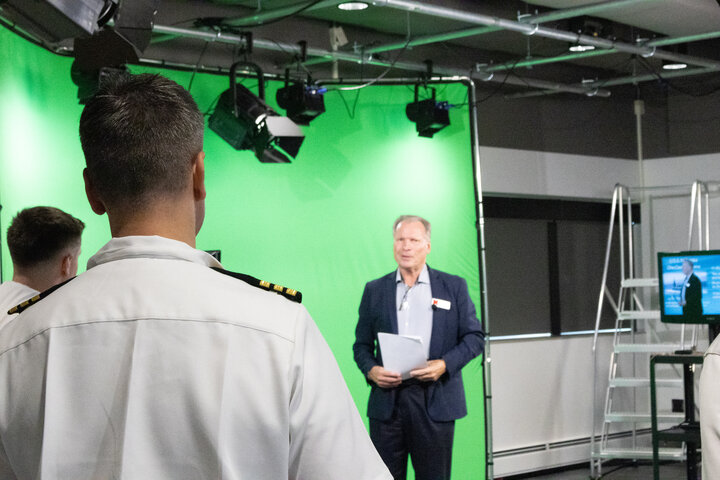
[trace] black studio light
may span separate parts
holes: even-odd
[[[129,69],[124,65],[117,67],[101,67],[95,70],[83,70],[79,68],[77,62],[74,62],[71,67],[71,78],[74,84],[78,87],[78,91],[77,95],[79,104],[85,105],[88,101],[106,81],[110,80],[115,77],[130,74]]]
[[[431,88],[433,98],[420,101],[418,99],[418,92],[419,86],[415,85],[415,93],[414,102],[407,104],[406,109],[406,114],[409,120],[416,123],[416,129],[419,136],[430,138],[436,133],[450,124],[448,109],[451,107],[447,101],[439,102],[436,101],[436,92],[434,88]]]
[[[112,18],[112,25],[107,24],[101,27],[90,36],[78,36],[73,39],[73,51],[75,59],[71,68],[71,78],[78,87],[79,104],[84,104],[97,90],[104,81],[114,76],[128,74],[127,64],[138,62],[143,52],[150,43],[153,24],[160,0],[103,0],[109,5],[103,18],[106,24]],[[74,1],[79,5],[85,3]]]
[[[280,116],[264,102],[264,79],[260,66],[247,62],[237,62],[230,68],[230,88],[221,94],[216,107],[208,122],[209,128],[217,134],[237,150],[253,150],[261,163],[290,163],[291,158],[295,158],[304,139],[304,135],[298,126],[289,118]],[[248,89],[236,81],[236,71],[241,66],[250,67],[258,73],[258,95],[254,94]]]
[[[88,37],[97,32],[112,15],[117,7],[118,0],[85,0],[81,1],[73,0],[4,0],[0,2],[3,17],[17,25],[40,41],[51,44],[78,37]]]
[[[308,125],[314,119],[321,114],[325,112],[324,95],[327,90],[326,88],[312,85],[307,85],[303,82],[297,82],[290,85],[286,79],[285,86],[277,90],[276,95],[276,101],[281,108],[285,109],[288,117],[299,125]]]

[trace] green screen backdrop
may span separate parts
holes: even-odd
[[[451,125],[430,139],[418,137],[413,124],[405,117],[405,105],[413,99],[412,86],[373,86],[357,91],[329,91],[325,96],[326,112],[303,129],[307,136],[296,160],[289,164],[260,164],[251,152],[234,150],[209,129],[205,129],[207,216],[197,243],[198,249],[221,249],[224,267],[297,289],[334,353],[361,415],[365,417],[369,388],[352,359],[352,347],[358,307],[365,282],[396,269],[392,253],[392,223],[399,214],[418,214],[433,223],[432,251],[427,260],[432,267],[465,277],[476,308],[480,310],[477,238],[467,105],[450,110]],[[0,51],[5,52],[0,72],[0,189],[3,281],[11,278],[12,268],[4,237],[11,218],[22,208],[39,205],[56,206],[82,219],[87,225],[83,238],[80,272],[91,255],[110,239],[107,219],[94,214],[87,203],[82,180],[84,161],[78,135],[78,123],[82,108],[77,102],[77,90],[70,78],[71,59],[54,55],[25,41],[6,30],[0,28]],[[470,415],[457,422],[452,477],[462,479],[483,479],[485,466],[484,411],[481,362],[477,358],[463,370]],[[190,89],[202,111],[209,111],[220,93],[229,87],[228,77],[197,73]],[[438,86],[438,98],[457,104],[466,104],[466,88],[460,85]],[[160,72],[188,88],[192,73],[132,67],[133,72]],[[280,82],[269,83],[267,101],[276,108],[274,97]],[[256,92],[256,80],[249,79],[243,83]]]

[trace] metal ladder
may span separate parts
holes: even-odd
[[[660,311],[646,308],[652,293],[658,293],[658,278],[635,278],[631,189],[618,184],[614,190],[602,285],[598,301],[598,308],[592,349],[594,376],[593,409],[593,431],[591,439],[591,478],[600,478],[603,461],[614,459],[652,460],[652,449],[649,443],[640,441],[639,436],[647,432],[650,421],[649,398],[649,361],[651,354],[670,353],[680,350],[693,349],[697,344],[697,326],[693,326],[690,342],[685,339],[685,325],[672,327],[660,322]],[[600,435],[596,434],[598,380],[598,360],[597,343],[603,306],[607,300],[616,315],[602,425]],[[694,225],[697,218],[699,246],[700,250],[709,243],[707,206],[709,202],[707,190],[701,182],[695,182],[691,189],[691,202],[688,250],[692,243]],[[621,283],[616,301],[608,288],[607,277],[616,219],[618,228]],[[675,366],[667,366],[665,376],[656,382],[656,387],[677,388],[682,399],[682,372]],[[684,446],[680,448],[660,448],[660,460],[685,460]],[[657,416],[659,425],[677,424],[684,420],[684,413],[661,412]],[[623,446],[610,446],[614,439]],[[650,189],[639,189],[645,197]],[[703,215],[703,199],[705,203],[705,215]]]

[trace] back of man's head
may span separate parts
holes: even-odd
[[[104,83],[94,97],[87,102],[80,119],[80,137],[87,164],[86,174],[106,208],[138,208],[156,198],[166,198],[178,194],[188,187],[192,161],[202,150],[204,122],[203,116],[189,93],[177,83],[158,75],[143,74],[119,76]]]
[[[49,288],[53,284],[74,276],[77,270],[77,257],[79,253],[82,233],[85,226],[82,221],[54,207],[38,206],[22,210],[13,219],[7,231],[7,242],[16,275],[26,279],[22,282],[39,290]],[[63,256],[71,256],[65,261],[70,263],[66,268],[67,274],[61,274]]]

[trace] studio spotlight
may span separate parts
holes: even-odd
[[[418,99],[418,92],[419,86],[415,85],[415,101],[406,105],[406,114],[409,120],[416,123],[416,129],[419,136],[430,138],[436,133],[450,124],[448,109],[451,107],[447,101],[439,102],[436,101],[436,92],[434,88],[431,88],[433,98],[420,101]]]
[[[2,0],[0,4],[3,17],[17,25],[40,41],[52,44],[73,38],[93,35],[114,13],[117,6],[118,0],[85,0],[81,1],[63,0]]]
[[[303,125],[308,125],[314,119],[321,114],[325,112],[324,99],[324,95],[327,90],[327,88],[307,85],[303,82],[299,82],[290,84],[286,81],[285,86],[276,92],[276,101],[281,108],[285,109],[289,118],[298,124]]]
[[[114,20],[112,27],[106,26],[97,31],[91,36],[82,36],[74,38],[73,49],[75,59],[71,67],[71,78],[78,87],[79,104],[84,104],[97,90],[100,84],[112,76],[129,73],[125,64],[137,62],[150,42],[153,22],[160,0],[124,0],[118,4],[118,0],[104,0],[113,7],[105,17],[112,16]]]
[[[230,88],[221,94],[216,107],[208,122],[209,128],[215,132],[237,150],[253,150],[261,163],[290,163],[290,158],[295,158],[304,139],[304,135],[298,126],[289,118],[280,116],[264,102],[264,80],[262,71],[259,66],[246,62],[237,62],[230,68]],[[249,67],[257,71],[259,96],[236,82],[236,72],[239,66]]]
[[[125,75],[131,74],[126,66],[112,67],[104,67],[94,70],[83,70],[79,68],[77,62],[73,62],[71,69],[71,78],[73,82],[78,88],[78,93],[77,95],[79,104],[84,105],[97,91],[101,85],[110,79]]]

